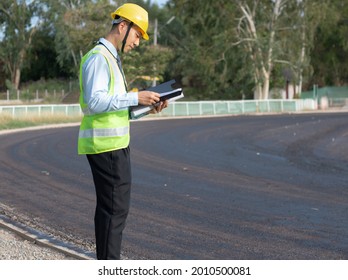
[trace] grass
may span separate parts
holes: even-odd
[[[36,91],[38,91],[40,103],[56,103],[62,99],[62,90],[65,94],[67,93],[76,92],[78,95],[79,87],[78,79],[49,79],[45,80],[43,79],[38,81],[28,83],[21,86],[20,95],[21,100],[23,103],[31,104],[36,96]],[[0,130],[12,129],[37,126],[44,125],[66,123],[77,122],[81,122],[81,116],[69,116],[56,114],[52,115],[48,114],[39,116],[35,115],[15,116],[5,113],[0,113]],[[17,101],[17,91],[12,90],[10,93],[10,100]],[[6,92],[0,92],[0,99],[5,100],[7,99],[7,93]]]
[[[78,79],[41,79],[41,80],[25,83],[21,85],[19,92],[19,99],[24,102],[32,102],[38,98],[41,103],[54,103],[61,102],[64,95],[70,94],[74,93],[78,95],[79,93],[79,84]],[[18,98],[17,94],[17,90],[11,89],[13,90],[9,90],[9,99],[14,101]],[[0,99],[5,100],[7,99],[7,93],[5,89],[4,91],[0,92]]]
[[[56,124],[67,123],[78,122],[82,121],[80,116],[75,116],[71,117],[63,115],[55,115],[31,116],[13,117],[10,115],[5,114],[1,114],[0,117],[0,130],[12,129],[19,128],[30,127],[42,125]]]
[[[39,92],[43,92],[46,90],[49,92],[53,92],[55,89],[58,93],[64,90],[65,92],[78,91],[79,91],[79,86],[78,79],[71,80],[57,79],[49,79],[45,80],[44,79],[32,82],[31,82],[22,86],[22,90],[25,91],[27,90],[31,92],[35,92],[37,89]]]

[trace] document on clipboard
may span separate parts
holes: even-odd
[[[173,85],[177,82],[175,80],[171,80],[171,81],[166,82],[154,87],[148,88],[147,90],[156,92],[160,94],[160,101],[163,101],[168,100],[169,103],[177,100],[184,97],[183,91],[182,88],[173,89]],[[130,107],[130,118],[133,119],[138,119],[144,116],[149,114],[149,112],[157,106],[159,105],[159,101],[158,103],[149,106],[141,105]]]

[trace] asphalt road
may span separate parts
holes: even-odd
[[[124,232],[123,256],[132,259],[348,259],[348,113],[327,113],[260,116],[238,116],[214,118],[183,119],[133,122],[131,147],[133,178],[132,203],[127,226]],[[3,206],[1,212],[16,220],[93,251],[94,230],[93,223],[95,198],[91,175],[86,157],[76,155],[77,126],[22,132],[0,136],[0,202]]]

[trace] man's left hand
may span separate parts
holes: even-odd
[[[152,114],[160,113],[163,109],[168,107],[168,101],[166,100],[164,101],[162,101],[152,110],[149,112]]]

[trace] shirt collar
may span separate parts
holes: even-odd
[[[119,56],[116,49],[113,44],[104,38],[100,38],[99,41],[101,43],[106,47],[113,56],[117,59],[118,56],[119,58]]]

